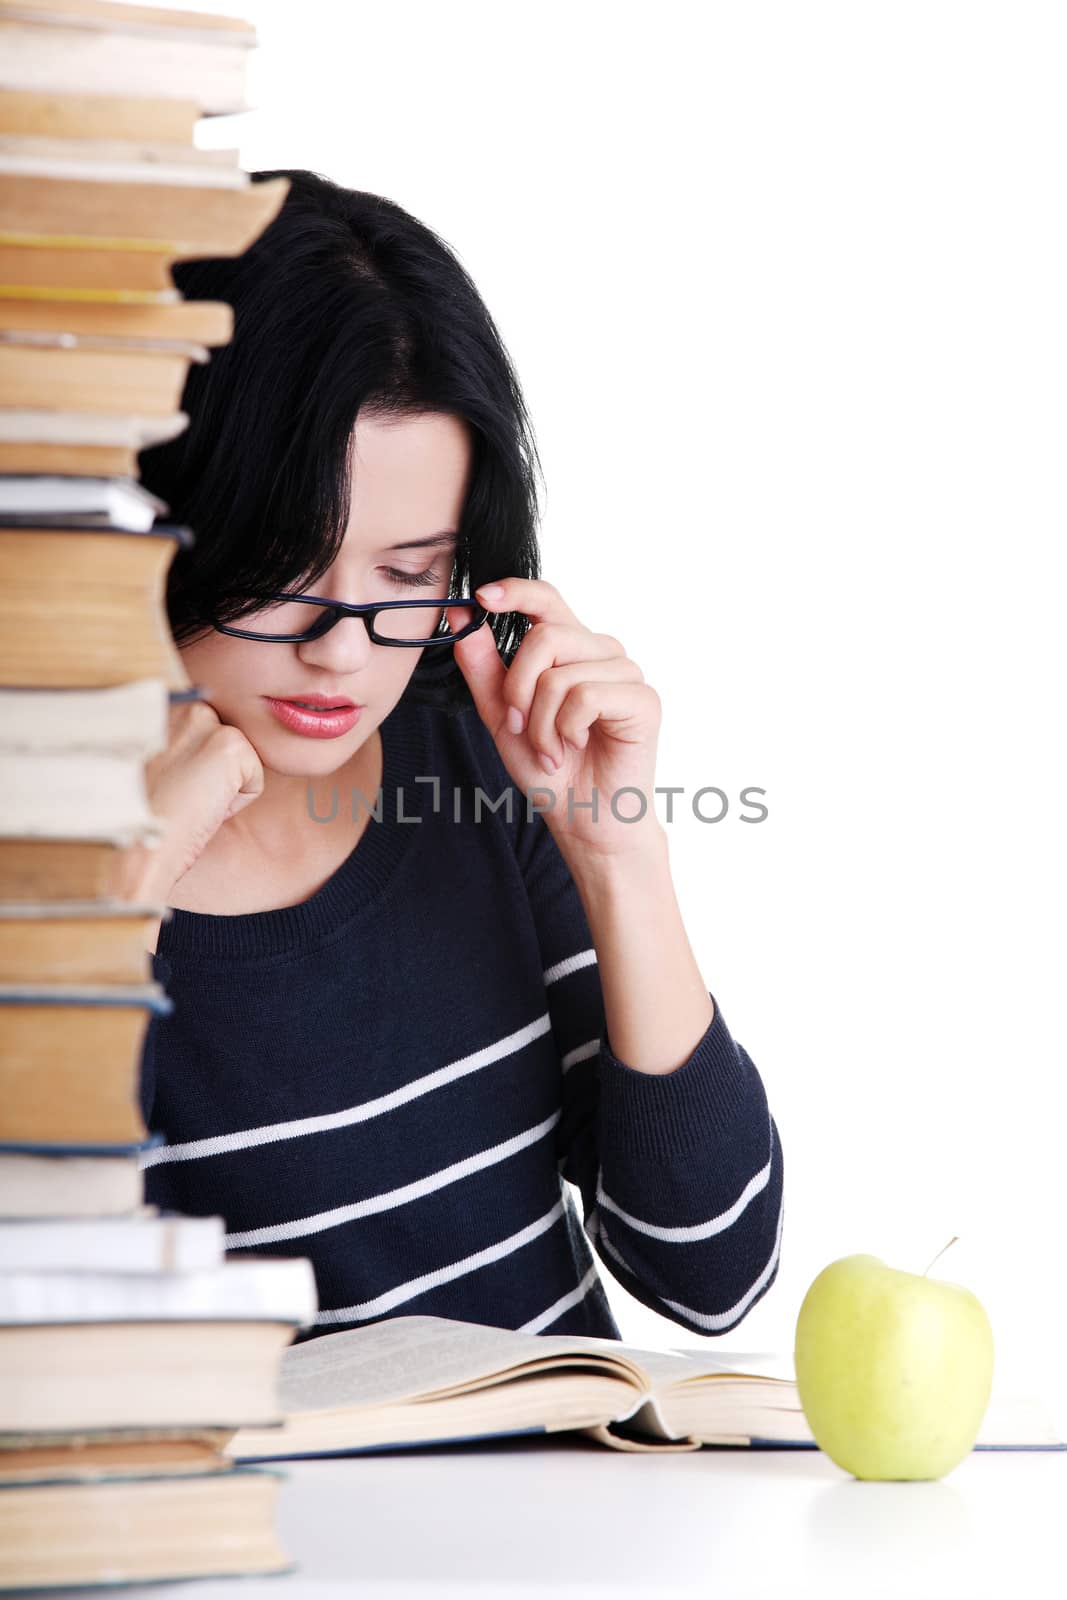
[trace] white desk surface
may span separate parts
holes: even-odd
[[[654,1456],[616,1452],[578,1436],[504,1438],[351,1457],[273,1463],[289,1475],[278,1495],[277,1530],[298,1571],[268,1578],[204,1579],[112,1590],[118,1600],[375,1600],[607,1599],[622,1596],[713,1597],[717,1600],[846,1600],[970,1600],[1065,1593],[1061,1529],[1067,1500],[1067,1452],[973,1452],[945,1478],[936,1482],[868,1483],[852,1479],[820,1451],[710,1451]],[[51,1593],[85,1596],[106,1592],[84,1588]]]

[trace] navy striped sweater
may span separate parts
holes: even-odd
[[[146,1201],[189,1214],[223,1216],[228,1250],[311,1258],[321,1310],[297,1340],[398,1315],[430,1314],[531,1331],[621,1337],[597,1270],[601,1263],[635,1298],[694,1333],[715,1336],[735,1327],[776,1278],[783,1221],[783,1155],[758,1069],[730,1033],[721,1007],[689,1058],[669,1075],[643,1074],[614,1057],[607,1038],[596,956],[580,896],[548,827],[511,780],[475,708],[453,716],[402,699],[382,724],[382,805],[341,867],[302,904],[231,917],[175,909],[161,928],[153,969],[175,1004],[171,1015],[151,1018],[142,1063],[144,1120],[165,1142],[142,1153]]]

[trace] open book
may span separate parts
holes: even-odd
[[[680,1349],[653,1352],[595,1336],[539,1335],[431,1316],[407,1316],[306,1339],[284,1350],[279,1397],[285,1421],[279,1426],[239,1428],[222,1447],[229,1458],[245,1461],[356,1453],[376,1449],[517,1434],[576,1430],[612,1448],[623,1450],[695,1450],[704,1445],[817,1448],[798,1399],[792,1355]],[[1042,1404],[1035,1399],[993,1394],[974,1448],[1067,1448]]]

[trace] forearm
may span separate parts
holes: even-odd
[[[609,1046],[622,1063],[644,1073],[667,1074],[684,1064],[714,1019],[714,1005],[686,935],[671,876],[667,837],[661,826],[631,852],[614,858],[588,857],[567,860],[587,917],[596,952]]]

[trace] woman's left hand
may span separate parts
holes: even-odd
[[[508,668],[501,659],[492,630],[484,626],[451,647],[482,719],[493,736],[502,761],[520,792],[511,803],[542,810],[547,824],[562,849],[619,857],[661,840],[664,832],[654,809],[654,772],[661,713],[660,697],[616,637],[585,628],[551,582],[515,577],[500,580],[501,594],[494,599],[485,586],[474,595],[492,613],[519,612],[533,619]],[[559,764],[553,772],[541,762],[545,753]]]

